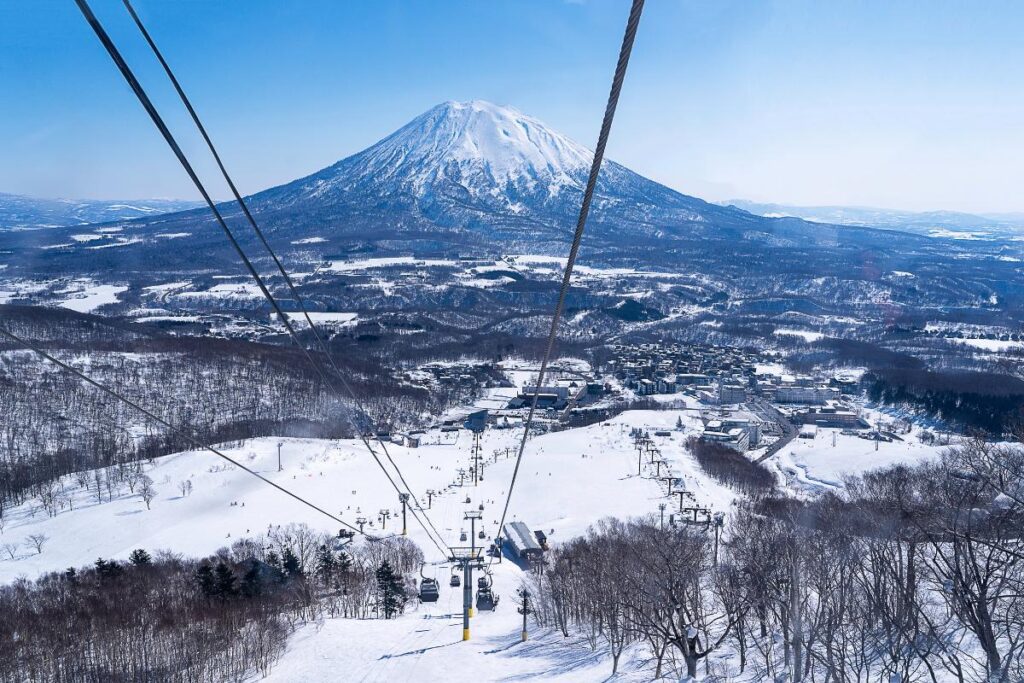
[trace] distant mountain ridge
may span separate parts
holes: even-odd
[[[199,206],[200,202],[177,199],[135,199],[131,200],[75,199],[44,199],[0,192],[0,231],[10,230],[61,227],[130,219],[188,210]]]
[[[733,206],[757,215],[768,217],[794,217],[822,223],[893,229],[932,236],[950,237],[956,239],[979,239],[1024,236],[1024,214],[996,214],[986,215],[947,211],[914,212],[870,207],[826,206],[797,206],[773,203],[762,203],[735,199],[719,202],[724,206]]]

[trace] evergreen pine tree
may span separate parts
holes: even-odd
[[[261,582],[259,568],[259,564],[252,560],[249,568],[244,575],[241,583],[240,592],[244,597],[251,598],[258,596],[261,591]]]
[[[129,557],[131,564],[137,567],[148,567],[152,565],[152,559],[149,553],[142,548],[133,550]]]
[[[273,550],[269,550],[266,556],[265,563],[277,570],[281,571],[281,561],[280,556]]]
[[[317,573],[319,578],[325,585],[329,585],[332,581],[338,568],[338,562],[333,552],[326,544],[322,544],[319,548],[317,554]]]
[[[115,560],[105,560],[102,558],[98,558],[95,563],[95,567],[98,575],[101,581],[116,581],[120,576],[123,571],[123,567]]]
[[[404,611],[406,596],[401,576],[394,571],[386,559],[380,566],[376,573],[378,592],[379,608],[383,614],[385,619],[389,619]]]
[[[353,561],[350,555],[346,551],[342,551],[337,555],[338,572],[344,575],[351,571],[353,565]]]
[[[298,558],[290,548],[286,547],[282,555],[282,568],[287,578],[302,576],[302,569]]]
[[[208,563],[202,563],[195,572],[195,577],[201,591],[205,597],[213,597],[216,593],[216,582],[213,571]]]
[[[214,586],[215,594],[222,599],[227,599],[238,595],[237,579],[231,568],[221,560],[217,565],[214,571]]]

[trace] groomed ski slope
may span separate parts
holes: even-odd
[[[2,541],[20,544],[16,560],[0,559],[0,582],[93,562],[97,557],[126,558],[133,548],[164,549],[191,555],[207,555],[241,537],[266,531],[267,526],[301,521],[317,528],[336,532],[337,524],[205,451],[189,451],[160,458],[144,468],[159,493],[148,511],[139,496],[124,489],[110,502],[97,503],[92,482],[86,492],[67,476],[64,487],[73,493],[74,507],[49,518],[35,500],[8,511]],[[733,492],[704,477],[681,443],[698,422],[692,414],[673,411],[631,411],[607,422],[584,428],[540,435],[529,439],[509,517],[547,531],[553,542],[582,533],[593,521],[610,516],[627,517],[654,513],[664,497],[664,483],[649,478],[653,470],[636,477],[637,455],[628,433],[633,425],[669,430],[681,415],[688,430],[658,439],[677,476],[685,477],[700,501],[724,510],[732,499]],[[396,493],[360,441],[263,438],[225,449],[224,453],[355,525],[358,515],[375,521],[381,508],[392,510],[385,532],[400,530],[400,506]],[[494,536],[521,431],[489,429],[483,436],[483,454],[488,460],[480,485],[459,487],[457,469],[470,467],[471,434],[467,431],[450,432],[428,431],[419,449],[390,444],[386,448],[425,507],[427,489],[439,490],[429,514],[448,544],[457,544],[463,510],[485,504],[483,527],[489,539]],[[441,559],[438,552],[409,515],[409,533],[432,561]],[[49,536],[41,555],[22,542],[29,533]],[[191,479],[193,492],[182,497],[177,484]],[[281,443],[283,472],[277,472],[277,443]],[[379,521],[371,529],[381,534]],[[467,494],[473,503],[464,505]]]

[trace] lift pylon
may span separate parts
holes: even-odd
[[[449,559],[454,567],[458,566],[463,572],[462,586],[463,590],[463,640],[467,642],[470,638],[470,620],[473,611],[472,578],[472,572],[473,568],[483,569],[483,562],[480,552],[474,547],[453,547]]]

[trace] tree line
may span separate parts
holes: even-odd
[[[1024,381],[1010,375],[982,372],[932,371],[916,369],[885,369],[865,373],[862,381],[871,400],[888,404],[911,406],[929,415],[952,423],[998,435],[1013,429],[1024,421]]]
[[[656,520],[604,520],[585,535],[556,548],[537,588],[537,621],[607,650],[615,670],[623,651],[636,646],[652,659],[655,678],[670,670],[693,677],[700,673],[715,681],[742,674],[753,680],[923,682],[944,681],[1002,683],[1024,680],[1024,449],[975,441],[948,451],[941,459],[913,466],[900,465],[850,478],[843,489],[807,503],[769,495],[749,499],[736,508],[719,543],[712,526],[679,525],[662,527]]]
[[[412,583],[411,575],[420,565],[422,554],[416,545],[404,538],[350,544],[299,524],[272,528],[258,537],[244,539],[208,558],[195,560],[164,552],[153,554],[138,548],[124,561],[100,558],[91,566],[49,574],[34,581],[23,579],[0,589],[0,681],[209,681],[242,680],[254,675],[267,675],[284,651],[288,637],[299,625],[331,615],[358,618],[395,616],[404,610]]]
[[[409,417],[440,413],[474,387],[450,387],[435,394],[400,381],[377,363],[346,360],[340,364],[350,387],[360,399],[358,409],[308,364],[296,349],[233,340],[155,337],[91,316],[12,307],[18,310],[4,323],[45,346],[48,352],[80,368],[114,391],[142,405],[200,442],[220,443],[267,435],[337,438],[354,436],[354,428],[387,430],[408,426]],[[90,469],[116,468],[193,447],[190,440],[148,421],[133,409],[32,354],[0,342],[0,444],[0,519],[5,509],[42,494],[64,476]]]
[[[764,494],[775,488],[776,479],[772,472],[760,464],[754,462],[734,449],[720,442],[709,441],[696,436],[690,436],[685,443],[686,448],[692,453],[700,466],[707,474],[721,483],[749,495]]]

